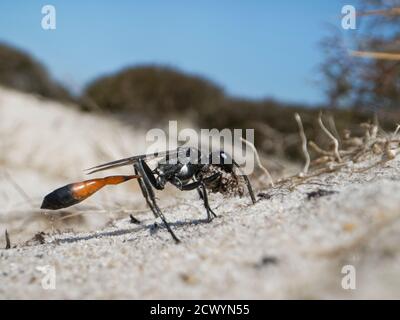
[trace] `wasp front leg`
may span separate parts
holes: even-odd
[[[175,184],[180,190],[187,191],[197,189],[200,196],[203,201],[205,207],[207,212],[207,221],[210,222],[214,219],[212,218],[218,216],[214,213],[209,204],[206,188],[205,183],[201,180],[199,180],[185,185]]]
[[[150,173],[145,170],[143,166],[143,163],[139,162],[139,163],[134,164],[135,173],[140,175],[143,177],[138,178],[139,185],[146,202],[152,211],[156,218],[160,218],[176,243],[178,243],[181,241],[179,239],[172,230],[170,226],[156,202],[154,191],[152,187],[151,181],[148,176]],[[151,177],[154,178],[154,176]]]

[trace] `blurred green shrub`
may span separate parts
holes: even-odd
[[[59,84],[52,80],[43,66],[32,58],[26,53],[23,52],[4,43],[0,43],[0,84],[21,91],[38,94],[44,97],[50,98],[63,101],[73,101],[73,99],[69,92]]]
[[[298,159],[302,157],[302,152],[298,130],[298,126],[294,118],[296,112],[300,114],[302,119],[304,129],[308,140],[312,140],[319,143],[327,143],[328,141],[325,135],[321,130],[317,122],[318,117],[320,110],[324,110],[324,122],[331,131],[336,131],[340,134],[346,129],[351,130],[353,134],[362,134],[363,132],[359,125],[364,122],[371,122],[373,119],[373,113],[366,111],[340,109],[334,110],[322,107],[318,108],[313,108],[301,105],[289,104],[284,104],[271,100],[253,101],[242,99],[227,98],[224,103],[219,109],[217,114],[213,116],[203,115],[199,118],[198,123],[201,127],[222,129],[224,128],[255,129],[255,144],[260,151],[269,154],[279,154],[293,160]],[[381,117],[380,125],[384,128],[390,130],[394,130],[395,126],[392,118],[390,119]],[[334,129],[328,119],[330,118],[334,119]]]
[[[320,143],[326,138],[317,123],[319,110],[324,108],[311,108],[303,105],[286,104],[271,100],[253,100],[236,98],[227,96],[219,86],[203,78],[183,73],[168,67],[152,66],[141,66],[122,70],[115,74],[97,79],[86,88],[83,99],[85,109],[98,109],[122,116],[123,120],[131,124],[137,125],[137,119],[147,119],[146,127],[165,122],[171,119],[185,119],[201,128],[215,128],[219,129],[230,128],[246,129],[255,128],[255,143],[261,152],[268,154],[278,154],[294,159],[302,158],[301,146],[299,142],[298,127],[293,114],[298,111],[302,118],[304,128],[308,139]],[[345,129],[349,129],[355,134],[361,134],[359,123],[371,121],[374,114],[368,110],[342,109],[325,110],[325,114],[334,117],[334,128],[329,128],[340,133]],[[394,129],[393,118],[382,120],[381,125],[386,129],[390,130]],[[329,127],[333,123],[325,123]]]
[[[276,154],[294,159],[301,159],[301,154],[297,124],[294,119],[295,111],[301,115],[307,139],[320,143],[325,138],[317,123],[317,119],[320,108],[312,108],[302,105],[286,104],[272,100],[251,100],[227,96],[220,86],[202,77],[184,73],[170,67],[149,65],[129,68],[108,76],[98,78],[88,85],[79,100],[72,97],[67,90],[52,80],[43,66],[25,53],[4,44],[0,44],[0,84],[22,91],[34,93],[57,100],[77,102],[84,110],[109,112],[113,117],[118,117],[132,125],[142,125],[147,128],[160,124],[164,125],[169,119],[186,120],[200,128],[235,129],[255,128],[255,143],[260,152],[267,154]],[[331,123],[325,122],[329,129],[340,133],[345,129],[349,129],[355,134],[359,134],[359,124],[373,119],[373,113],[364,107],[355,109],[331,109],[325,111],[325,115],[330,114],[335,120],[334,129]],[[394,110],[380,110],[380,124],[383,129],[392,131],[400,117],[400,112],[395,113]]]
[[[89,84],[85,91],[83,100],[85,109],[93,109],[94,107],[113,112],[129,112],[134,115],[150,119],[154,122],[172,117],[174,119],[188,118],[195,121],[202,114],[214,114],[224,98],[223,90],[212,82],[197,76],[185,74],[168,67],[150,66],[142,66],[125,69],[113,75],[102,77]]]
[[[373,0],[357,0],[354,4],[357,8],[357,29],[353,32],[345,32],[337,26],[333,26],[321,42],[321,47],[324,59],[320,65],[321,83],[326,94],[328,105],[333,108],[350,107],[360,109],[389,109],[398,110],[400,103],[400,61],[396,59],[379,59],[353,56],[349,54],[349,49],[364,52],[396,54],[400,54],[400,14],[398,14],[399,1]]]

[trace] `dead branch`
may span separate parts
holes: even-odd
[[[315,142],[311,141],[309,141],[309,146],[317,153],[323,156],[334,156],[331,152],[324,150],[318,146]]]
[[[334,146],[334,153],[339,163],[340,162],[342,161],[339,152],[339,144],[338,140],[334,137],[324,125],[322,121],[322,112],[320,112],[318,120],[319,124],[321,128],[326,134],[333,142]]]
[[[377,52],[361,51],[350,51],[350,55],[356,57],[360,57],[377,59],[384,60],[389,60],[396,61],[400,60],[400,53]]]
[[[304,130],[301,118],[299,114],[297,113],[295,113],[295,118],[297,122],[299,128],[299,132],[302,143],[302,148],[303,154],[305,158],[305,164],[302,172],[300,173],[303,174],[303,175],[308,173],[310,162],[310,156],[307,147],[307,139]]]
[[[272,177],[269,172],[262,164],[259,157],[258,152],[253,144],[247,140],[241,137],[241,141],[248,145],[253,151],[255,155],[257,164],[260,168],[267,176],[269,180],[271,186],[274,187],[274,183]]]

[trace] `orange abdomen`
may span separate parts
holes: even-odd
[[[55,190],[46,196],[43,201],[41,207],[43,209],[49,209],[54,210],[68,207],[78,203],[84,200],[92,195],[106,185],[113,185],[121,183],[129,180],[134,178],[138,178],[138,175],[132,175],[128,176],[109,176],[109,177],[93,179],[75,183],[69,184]]]

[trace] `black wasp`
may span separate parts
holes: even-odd
[[[135,174],[131,176],[113,176],[70,184],[56,190],[46,196],[43,201],[42,208],[47,209],[58,209],[67,207],[82,201],[107,184],[117,184],[134,178],[138,180],[143,195],[156,218],[160,218],[175,241],[180,242],[172,230],[163,213],[157,204],[154,189],[163,190],[168,182],[183,191],[197,190],[200,197],[203,201],[207,214],[207,221],[211,222],[216,215],[210,207],[208,198],[207,191],[239,195],[244,194],[243,185],[246,185],[253,204],[256,202],[253,190],[248,177],[242,173],[240,167],[229,154],[223,151],[213,152],[207,155],[202,154],[198,149],[187,147],[180,147],[175,150],[131,157],[110,162],[90,168],[89,174],[122,166],[133,165]],[[150,168],[146,161],[157,158],[161,158],[154,169]]]

